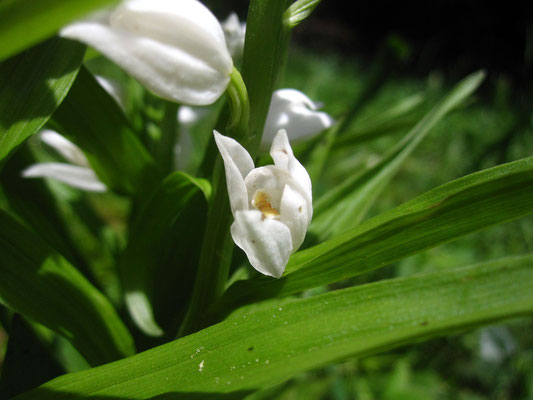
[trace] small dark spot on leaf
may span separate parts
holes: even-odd
[[[300,212],[300,214],[303,210],[301,206],[298,208],[298,212]]]
[[[256,243],[255,240],[252,239],[252,243]]]
[[[254,347],[250,347],[249,346],[248,351],[253,351],[254,349]]]
[[[423,321],[419,324],[422,326],[427,326],[428,324],[428,322],[427,321]]]
[[[285,154],[288,154],[288,152],[284,149],[280,150]]]

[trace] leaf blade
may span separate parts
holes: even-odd
[[[13,58],[0,63],[0,128],[0,167],[11,154],[29,137],[38,131],[47,121],[67,94],[77,74],[82,61],[85,47],[77,43],[62,39],[55,38]]]
[[[321,241],[355,226],[360,222],[375,200],[393,177],[407,158],[440,120],[470,96],[483,82],[485,74],[482,70],[468,76],[461,81],[435,106],[417,123],[397,146],[376,165],[362,174],[353,176],[318,200],[314,208],[315,214],[309,230]]]
[[[107,299],[84,278],[75,268],[37,236],[4,211],[0,210],[0,246],[2,253],[0,260],[0,269],[2,276],[0,283],[0,301],[14,310],[36,321],[69,339],[92,365],[97,365],[118,359],[133,353],[133,341],[126,328]]]
[[[0,41],[2,45],[0,49],[0,60],[7,58],[51,36],[60,28],[67,23],[101,7],[116,3],[116,0],[95,0],[88,2],[67,2],[60,0],[41,0],[37,2],[30,0],[5,0],[0,5]]]
[[[98,83],[94,77],[86,68],[82,67],[72,87],[64,101],[53,115],[53,122],[60,132],[77,144],[85,152],[90,163],[99,177],[108,187],[122,193],[136,193],[141,187],[158,183],[160,179],[160,173],[154,160],[131,128],[122,111],[117,104],[111,97]]]
[[[173,288],[174,296],[163,296],[167,302],[172,302],[177,309],[179,307],[174,303],[176,292],[186,292],[190,288],[188,283],[193,281],[196,257],[194,253],[187,257],[183,254],[176,259],[168,254],[179,248],[182,242],[189,243],[189,249],[197,247],[201,241],[201,233],[203,233],[203,225],[199,219],[192,222],[199,225],[200,238],[190,226],[184,226],[180,217],[184,212],[196,217],[198,211],[207,211],[201,205],[207,206],[206,198],[209,197],[211,188],[208,182],[201,179],[196,179],[182,172],[176,172],[169,175],[161,184],[132,223],[127,246],[121,256],[118,264],[124,287],[126,304],[134,321],[143,332],[151,336],[161,336],[164,332],[155,319],[152,304],[153,296],[163,289],[151,287],[159,274],[164,275],[167,280],[174,274],[162,272],[163,264],[170,262],[179,262],[179,264],[166,267],[181,271],[181,278],[178,285]],[[148,238],[146,232],[151,232]]]
[[[187,398],[189,392],[209,394],[251,391],[283,381],[300,372],[351,356],[367,355],[408,343],[511,317],[530,314],[533,310],[533,256],[529,255],[505,259],[461,269],[379,282],[320,295],[305,299],[276,301],[243,310],[221,323],[194,334],[127,359],[89,371],[63,376],[17,398],[19,400],[57,398],[77,399],[86,396],[101,398],[108,396],[136,399],[175,394],[176,398]]]

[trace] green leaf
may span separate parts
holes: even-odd
[[[34,388],[56,377],[65,373],[65,371],[53,357],[45,342],[40,338],[22,318],[19,314],[15,314],[12,319],[8,335],[8,341],[0,375],[0,398],[9,398]],[[27,367],[32,364],[32,368]]]
[[[366,221],[356,228],[325,242],[294,254],[290,260],[283,277],[277,280],[266,277],[237,282],[229,288],[220,301],[216,311],[230,311],[238,305],[265,298],[284,296],[356,276],[381,267],[400,259],[484,228],[533,213],[533,156],[475,173],[445,184],[391,210]]]
[[[50,117],[67,94],[75,78],[82,60],[85,47],[77,43],[62,39],[54,38],[15,57],[0,63],[0,169],[8,157],[14,152],[16,148],[28,138],[39,130]],[[0,39],[2,50],[8,42]],[[2,25],[0,21],[0,31]]]
[[[52,247],[60,253],[92,282],[95,281],[89,266],[80,252],[78,245],[71,236],[68,228],[72,221],[68,221],[61,211],[61,204],[58,198],[54,196],[43,179],[29,179],[21,177],[21,171],[36,161],[27,147],[23,147],[9,160],[0,176],[0,183],[3,187],[6,201],[6,210],[20,217],[24,222],[29,227]]]
[[[304,20],[310,15],[319,4],[321,0],[298,0],[291,4],[285,12],[283,16],[283,24],[289,28],[293,28],[300,24]]]
[[[0,210],[0,272],[2,276],[0,283],[0,302],[12,309],[62,335],[68,339],[92,365],[103,364],[132,354],[134,351],[132,338],[108,300],[96,289],[71,265],[63,257],[11,216]]]
[[[191,290],[191,283],[194,279],[203,231],[207,202],[211,189],[207,181],[193,178],[183,172],[175,172],[166,178],[132,223],[127,246],[122,255],[119,264],[124,287],[126,303],[133,319],[141,330],[148,335],[159,336],[164,333],[155,320],[151,301],[156,295],[164,299],[163,305],[172,307],[175,315],[179,310],[179,304],[186,304]],[[164,282],[168,290],[161,290]],[[160,276],[160,285],[154,285]]]
[[[372,140],[390,133],[395,133],[399,130],[407,129],[415,125],[418,120],[414,118],[420,111],[421,107],[428,98],[421,93],[416,93],[402,99],[386,109],[381,110],[373,114],[355,121],[342,136],[338,136],[334,144],[334,148],[342,148],[346,146],[360,143],[364,141]]]
[[[111,189],[124,193],[136,193],[142,186],[157,184],[160,180],[160,174],[153,159],[130,127],[121,109],[108,93],[101,87],[93,76],[83,67],[80,71],[68,95],[53,116],[54,127],[78,145],[85,152],[90,163],[101,180]]]
[[[482,82],[485,76],[484,72],[480,71],[470,75],[457,84],[446,96],[421,119],[396,147],[375,166],[361,174],[356,174],[318,200],[314,207],[314,217],[309,231],[315,235],[319,242],[336,234],[341,233],[359,224],[375,200],[387,185],[406,159],[434,126],[446,115],[460,104],[474,92]]]
[[[3,0],[0,4],[0,44],[0,60],[7,58],[51,36],[64,25],[71,21],[99,8],[118,2],[118,0],[67,1],[61,0]]]
[[[349,357],[367,355],[409,343],[512,317],[530,314],[533,310],[533,255],[527,255],[456,270],[390,280],[332,292],[305,299],[275,301],[242,310],[225,321],[194,334],[126,359],[88,371],[65,375],[15,399],[19,400],[40,399],[122,398],[126,399],[171,398],[176,399],[207,398],[211,395],[235,392],[234,398],[243,393],[281,382],[301,372]]]

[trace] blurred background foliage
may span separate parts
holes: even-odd
[[[346,124],[345,135],[333,148],[323,170],[314,185],[315,197],[330,190],[352,171],[360,171],[372,167],[454,83],[475,70],[484,69],[489,74],[482,87],[468,103],[445,118],[407,160],[371,210],[370,216],[391,208],[445,182],[484,168],[532,155],[533,145],[533,96],[531,81],[533,69],[533,22],[530,1],[518,1],[490,4],[482,0],[415,2],[344,2],[324,0],[311,17],[298,27],[293,34],[286,71],[280,86],[299,89],[323,105],[322,109]],[[448,399],[533,399],[533,318],[524,318],[454,336],[408,346],[377,356],[348,361],[300,376],[279,386],[254,394],[249,399],[383,399],[387,400]],[[129,207],[123,198],[112,194],[88,195],[51,183],[63,199],[59,206],[72,222],[70,233],[85,245],[81,248],[93,262],[92,271],[109,298],[118,299],[114,254],[124,236],[124,223]],[[454,267],[533,251],[533,216],[491,228],[405,259],[386,268],[331,286],[337,288],[380,279]],[[38,328],[28,329],[27,323],[4,312],[0,322],[25,339],[24,343],[37,342],[35,348],[11,346],[7,353],[7,334],[0,328],[0,365],[28,359],[46,366],[49,373],[34,379],[44,381],[63,372],[87,368],[67,341],[55,338],[53,347],[63,363],[56,365],[38,344],[52,340],[49,333]],[[247,0],[205,1],[222,21],[235,10],[242,21],[246,15]],[[126,106],[134,126],[142,126],[146,116],[153,120],[160,119],[157,99],[148,97],[148,109],[136,114],[135,98]],[[98,218],[77,215],[76,204],[89,202]],[[402,105],[409,110],[383,124],[380,117]],[[77,219],[101,222],[95,226],[76,223]],[[132,82],[130,91],[142,91]],[[350,103],[351,111],[348,116],[345,109]],[[5,379],[9,369],[2,368]]]
[[[314,184],[315,196],[335,186],[348,171],[371,167],[453,83],[475,70],[484,69],[488,78],[470,102],[444,119],[406,161],[399,172],[377,201],[369,215],[377,214],[445,182],[478,170],[531,155],[533,151],[533,8],[529,1],[511,1],[505,4],[474,0],[465,1],[381,2],[366,1],[346,2],[324,0],[309,19],[294,31],[285,76],[281,86],[299,89],[316,101],[323,103],[323,110],[338,118],[343,116],[347,99],[351,99],[355,112],[347,130],[365,135],[355,146],[338,146],[330,155],[336,168],[325,167],[320,182]],[[533,318],[525,318],[451,337],[437,339],[365,359],[353,360],[302,376],[276,388],[254,395],[252,399],[384,399],[388,400],[447,399],[475,400],[482,399],[533,399]],[[340,287],[380,279],[448,268],[533,250],[533,218],[529,217],[494,227],[408,258],[388,267],[333,286]],[[372,124],[377,117],[409,98],[421,97],[422,101],[392,126],[378,127]],[[242,19],[246,14],[246,1],[233,0],[225,2],[213,2],[212,7],[222,19],[235,9]]]

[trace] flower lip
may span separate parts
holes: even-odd
[[[253,194],[251,202],[253,207],[261,211],[263,219],[268,218],[279,218],[280,213],[277,209],[273,207],[271,197],[267,191],[260,189]]]

